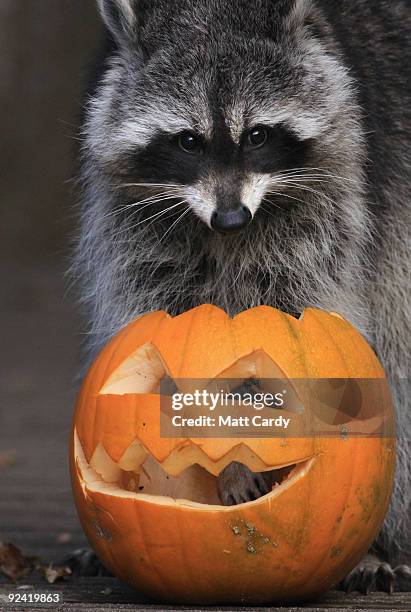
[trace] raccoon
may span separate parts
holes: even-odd
[[[309,306],[338,311],[368,338],[385,366],[394,391],[398,420],[399,444],[397,479],[392,504],[382,531],[370,556],[348,576],[344,586],[368,591],[373,585],[390,591],[396,576],[411,576],[407,563],[411,561],[410,411],[405,380],[409,372],[410,316],[409,304],[411,162],[409,136],[411,121],[411,11],[407,0],[214,0],[97,0],[107,31],[107,46],[96,82],[88,97],[81,133],[80,177],[82,203],[74,272],[81,280],[81,296],[87,316],[87,353],[89,360],[109,338],[132,319],[147,311],[163,309],[174,315],[203,303],[214,303],[232,314],[264,303],[297,315]],[[269,477],[254,474],[241,464],[232,464],[219,476],[219,490],[223,503],[240,503],[263,495],[270,487]]]

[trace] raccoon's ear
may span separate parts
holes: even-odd
[[[137,8],[138,0],[97,0],[98,7],[105,24],[117,42],[121,44],[125,44],[135,39],[137,30]]]

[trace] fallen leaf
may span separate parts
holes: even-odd
[[[8,451],[6,451],[0,452],[0,468],[9,467],[15,465],[17,461],[17,455],[16,451],[12,450]]]
[[[16,588],[18,590],[27,590],[34,589],[34,586],[32,585],[27,584],[17,585]]]
[[[34,570],[36,566],[36,558],[25,556],[21,553],[20,549],[13,545],[14,544],[0,542],[0,572],[13,581],[15,581],[22,577],[26,576]]]
[[[50,564],[49,566],[40,566],[39,569],[43,574],[49,584],[54,584],[57,580],[62,579],[66,577],[71,575],[72,573],[71,569],[67,566],[58,566],[54,567]]]

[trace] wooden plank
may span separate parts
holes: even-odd
[[[150,603],[131,589],[114,578],[108,577],[97,577],[93,578],[80,578],[70,579],[48,586],[43,579],[37,578],[24,583],[25,588],[16,588],[15,584],[0,582],[0,605],[2,600],[9,592],[16,593],[33,593],[38,592],[59,593],[62,603],[53,605],[53,610],[120,610],[124,609],[171,610],[265,610],[269,609],[274,611],[287,610],[294,612],[304,611],[308,612],[330,610],[350,610],[367,611],[388,610],[409,611],[411,607],[411,593],[396,593],[392,595],[381,593],[375,593],[365,596],[355,593],[348,595],[342,592],[331,592],[322,597],[317,602],[293,606],[248,608],[233,606],[212,606],[208,607],[180,606]],[[4,609],[8,610],[21,609],[21,607],[15,607],[6,605]]]

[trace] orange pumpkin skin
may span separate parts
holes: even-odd
[[[258,307],[231,319],[220,309],[206,304],[173,319],[161,311],[145,315],[122,330],[104,349],[91,368],[83,384],[76,407],[70,456],[74,495],[82,526],[93,548],[110,571],[135,588],[156,600],[187,604],[237,603],[260,604],[276,601],[295,601],[315,597],[343,578],[367,551],[381,526],[390,500],[395,464],[395,436],[334,438],[316,437],[299,438],[195,439],[160,438],[158,396],[151,394],[102,395],[101,390],[109,378],[135,350],[149,342],[157,348],[173,378],[214,378],[241,358],[261,349],[277,364],[288,378],[365,378],[386,380],[383,369],[362,336],[339,316],[308,308],[299,320],[268,307]],[[90,466],[96,448],[101,445],[112,461],[117,463],[136,439],[155,460],[163,465],[186,447],[199,449],[210,467],[246,445],[256,462],[252,469],[293,464],[306,460],[307,468],[301,477],[256,501],[232,507],[207,506],[186,501],[142,495],[124,490],[115,485],[108,487]]]

